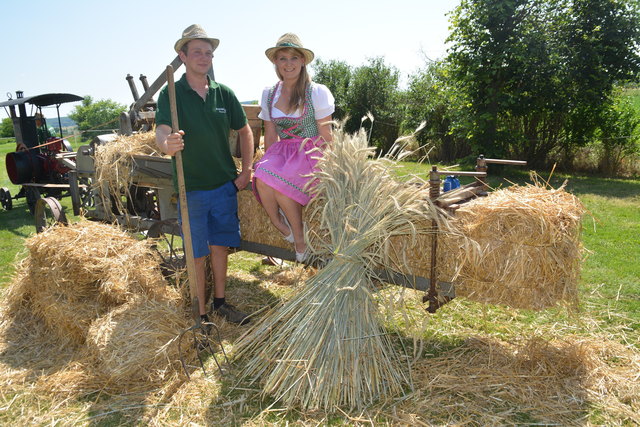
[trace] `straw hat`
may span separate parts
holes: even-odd
[[[210,38],[202,27],[196,24],[192,24],[183,31],[182,36],[179,40],[175,43],[174,48],[177,53],[179,53],[182,47],[187,43],[192,40],[197,39],[202,39],[206,40],[211,43],[214,51],[219,44],[219,40],[214,38]]]
[[[275,61],[275,55],[278,50],[285,48],[293,48],[303,53],[305,60],[305,64],[309,64],[314,58],[314,54],[311,50],[304,48],[300,40],[296,34],[290,33],[286,33],[279,38],[277,42],[275,47],[270,48],[265,51],[266,56],[273,62]]]

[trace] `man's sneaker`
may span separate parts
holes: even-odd
[[[213,310],[214,313],[224,318],[229,322],[241,325],[247,324],[250,321],[247,314],[243,313],[230,304],[226,303]]]

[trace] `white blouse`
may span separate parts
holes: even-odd
[[[329,89],[324,85],[312,82],[311,85],[311,94],[316,120],[324,118],[332,114],[335,110],[335,100]],[[268,97],[272,86],[264,88],[260,104],[261,110],[258,116],[261,120],[271,121],[271,118],[268,106]],[[299,117],[302,113],[301,109],[292,114],[286,114],[277,108],[275,106],[281,94],[282,85],[279,84],[273,99],[273,117],[276,118],[288,116],[289,117]]]

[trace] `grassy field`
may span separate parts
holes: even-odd
[[[96,390],[70,391],[59,385],[54,393],[42,385],[50,375],[33,365],[11,366],[4,352],[5,344],[0,339],[0,370],[5,377],[0,382],[9,386],[0,392],[0,424],[109,425],[262,425],[266,424],[327,425],[449,425],[636,425],[640,420],[640,399],[637,376],[600,378],[597,373],[600,368],[622,373],[640,358],[640,179],[608,179],[586,176],[555,175],[548,181],[555,188],[567,180],[567,190],[579,197],[589,212],[583,220],[582,240],[586,250],[579,287],[580,303],[577,310],[561,307],[535,312],[481,304],[458,298],[432,315],[425,314],[420,294],[403,293],[402,304],[409,308],[403,315],[384,311],[385,325],[412,354],[415,388],[405,399],[390,399],[364,411],[340,413],[302,412],[292,408],[283,408],[259,395],[259,390],[234,383],[233,376],[221,377],[208,360],[209,376],[196,371],[191,380],[141,393],[113,395]],[[301,285],[296,279],[305,274],[301,269],[262,266],[260,256],[242,252],[231,255],[229,293],[237,301],[246,296],[244,307],[253,310],[287,297]],[[0,211],[0,292],[4,292],[10,284],[16,258],[24,257],[23,241],[36,231],[24,199],[19,199],[11,211]],[[524,171],[509,169],[495,173],[490,183],[496,186],[527,182],[528,176]],[[222,336],[230,351],[243,328],[226,325]],[[428,167],[405,162],[404,172],[426,175]],[[0,186],[8,187],[13,195],[19,190],[8,181],[4,167],[0,172]],[[13,144],[0,144],[1,157],[13,149]],[[531,356],[522,358],[507,351],[513,347]],[[583,355],[579,349],[601,349],[599,353]],[[503,374],[516,365],[513,378]],[[605,389],[607,398],[593,392]],[[70,212],[70,199],[62,200]],[[537,359],[532,354],[544,355]]]

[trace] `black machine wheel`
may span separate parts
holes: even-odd
[[[183,248],[182,240],[180,236],[179,227],[176,220],[163,220],[154,222],[147,232],[147,238],[158,240],[152,246],[158,253],[162,260],[161,266],[164,274],[169,275],[179,270],[186,268],[186,261]]]
[[[129,192],[127,195],[127,203],[126,208],[128,213],[145,218],[159,219],[159,212],[157,196],[154,190],[147,187],[140,187],[136,185],[129,186]]]
[[[11,210],[13,206],[12,203],[12,198],[9,189],[5,187],[1,187],[3,188],[0,188],[0,203],[3,209],[7,210]]]
[[[39,190],[37,187],[27,186],[23,186],[25,193],[26,200],[29,212],[34,215],[37,202],[41,199],[41,195]]]
[[[35,223],[36,231],[38,234],[54,224],[60,224],[67,225],[67,220],[63,209],[59,201],[53,197],[39,198],[35,207]]]
[[[74,215],[79,216],[82,208],[89,208],[94,206],[94,201],[92,196],[90,179],[86,177],[82,177],[78,178],[77,172],[71,171],[68,176],[69,178],[69,192],[71,197],[73,210]]]
[[[147,238],[156,240],[151,247],[156,250],[162,260],[161,265],[162,274],[166,277],[170,277],[175,276],[178,271],[186,271],[186,259],[182,239],[180,235],[180,227],[175,219],[169,219],[167,220],[156,220],[147,231]],[[205,282],[208,284],[214,284],[214,279],[213,272],[211,267],[210,256],[207,256],[205,262]],[[205,286],[205,301],[209,301],[214,286]]]

